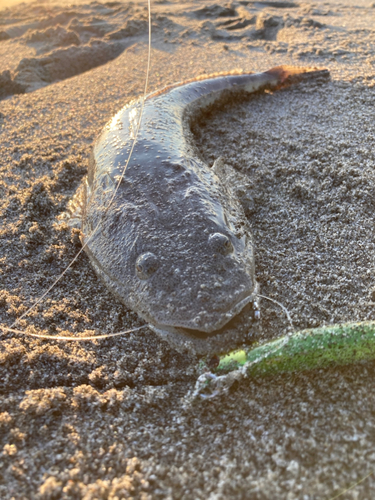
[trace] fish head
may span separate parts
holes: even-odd
[[[100,229],[91,237],[86,249],[97,272],[113,292],[127,305],[147,321],[154,330],[179,349],[183,345],[189,344],[195,352],[203,354],[226,350],[227,343],[222,341],[230,336],[243,340],[254,323],[254,306],[256,301],[257,285],[254,274],[254,254],[252,238],[247,220],[239,203],[210,172],[186,175],[186,171],[181,170],[182,174],[167,176],[164,170],[164,177],[155,179],[153,175],[135,176],[132,183],[131,169],[127,181],[108,210],[101,209],[99,191],[96,191],[97,207],[94,202],[88,204],[86,222],[92,217],[91,229],[100,224]]]
[[[131,254],[128,283],[132,283],[132,294],[127,303],[158,332],[168,337],[172,335],[192,340],[193,344],[198,340],[201,346],[211,340],[220,338],[237,322],[236,331],[239,327],[239,317],[246,315],[246,325],[253,322],[257,285],[254,274],[254,254],[252,238],[247,221],[237,200],[229,200],[218,194],[206,190],[199,184],[176,194],[168,203],[158,203],[150,192],[147,206],[153,205],[153,217],[143,217],[137,227],[137,242]],[[245,335],[242,329],[241,338]]]

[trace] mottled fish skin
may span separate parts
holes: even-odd
[[[254,304],[257,292],[257,285],[254,274],[254,257],[253,242],[248,223],[234,189],[228,185],[225,165],[211,168],[201,160],[194,143],[190,127],[192,122],[204,109],[237,93],[277,88],[288,79],[316,73],[294,68],[280,67],[261,74],[229,74],[203,78],[169,87],[148,96],[145,100],[141,124],[133,153],[113,202],[108,206],[123,172],[135,135],[142,103],[138,100],[127,105],[109,121],[94,144],[85,186],[82,190],[81,219],[82,242],[87,244],[85,249],[99,277],[127,306],[135,311],[157,332],[179,350],[189,349],[199,354],[223,353],[254,333]]]

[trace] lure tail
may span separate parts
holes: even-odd
[[[233,352],[221,357],[215,373],[227,373],[234,370],[245,368],[248,375],[271,375],[280,373],[313,370],[311,369],[353,364],[362,361],[375,360],[375,321],[342,324],[301,331],[266,343],[248,351],[242,350]]]

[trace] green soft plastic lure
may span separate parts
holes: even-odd
[[[244,377],[254,376],[269,376],[289,372],[298,372],[331,366],[341,366],[366,361],[375,360],[375,321],[368,321],[333,325],[296,332],[270,341],[251,349],[234,351],[220,357],[219,362],[213,373],[205,373],[198,378],[193,396],[213,397],[229,388],[234,381]]]
[[[244,350],[234,351],[220,358],[220,363],[214,372],[219,373],[225,373],[246,365],[248,373],[252,375],[269,375],[278,373],[299,371],[336,365],[345,365],[363,361],[375,359],[375,322],[369,321],[334,325],[300,331],[274,340],[258,346],[250,350]]]

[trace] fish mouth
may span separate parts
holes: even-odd
[[[184,347],[194,351],[198,354],[207,354],[209,351],[217,353],[223,351],[228,344],[228,338],[236,339],[237,343],[242,340],[243,341],[249,330],[255,321],[255,312],[257,308],[258,283],[254,290],[255,291],[243,298],[232,307],[209,331],[172,325],[158,324],[151,324],[149,325],[156,333],[165,338],[179,350]]]

